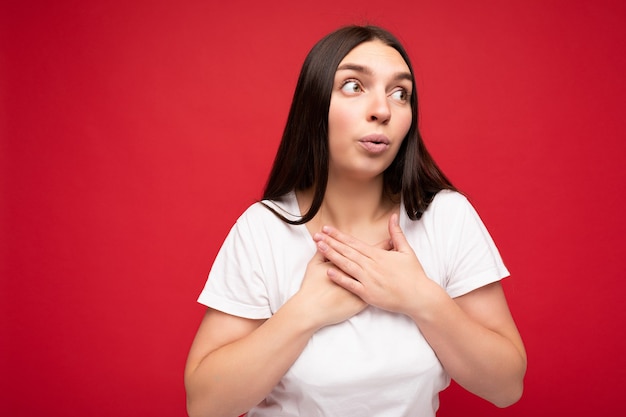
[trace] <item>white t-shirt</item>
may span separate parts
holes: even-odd
[[[406,416],[425,417],[434,416],[439,404],[438,393],[449,385],[450,379],[415,323],[405,315],[392,313],[370,306],[356,316],[339,324],[323,328],[314,334],[300,356],[265,400],[248,413],[248,417],[397,417]],[[198,302],[232,315],[255,319],[269,318],[299,289],[307,265],[317,249],[305,225],[292,226],[282,221],[259,202],[249,207],[232,228],[216,258]],[[452,298],[509,276],[496,247],[478,215],[464,196],[453,191],[440,191],[419,221],[410,220],[402,206],[400,212],[400,226],[422,265],[427,276],[444,288]],[[300,216],[295,193],[290,193],[281,201],[269,202],[285,215]]]

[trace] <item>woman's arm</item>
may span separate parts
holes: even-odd
[[[187,395],[187,408],[190,416],[240,416],[265,398],[299,356],[311,337],[319,328],[345,320],[362,310],[366,305],[360,298],[330,281],[325,272],[329,265],[321,254],[316,253],[308,265],[300,290],[290,299],[268,320],[252,320],[230,315],[211,309],[206,313],[191,347],[185,371],[185,384]]]
[[[511,315],[500,283],[496,282],[477,289],[457,298],[453,299],[435,283],[431,291],[424,290],[430,300],[427,306],[416,310],[411,317],[415,321],[451,377],[464,388],[500,407],[506,407],[518,401],[523,392],[523,380],[526,369],[526,354],[521,338]]]
[[[185,384],[187,395],[187,409],[190,417],[201,416],[239,416],[260,402],[273,388],[302,351],[313,331],[305,317],[300,317],[298,311],[286,305],[268,320],[252,320],[234,316],[210,309],[206,313],[191,347],[185,371]]]
[[[390,218],[389,230],[395,251],[378,250],[332,228],[324,228],[324,232],[315,236],[319,249],[336,267],[329,268],[327,273],[334,282],[357,295],[370,304],[386,310],[405,314],[414,320],[435,352],[449,375],[468,390],[501,407],[509,405],[517,401],[521,396],[526,365],[526,356],[521,338],[511,316],[500,283],[490,284],[453,300],[437,283],[428,278],[398,224],[396,214]]]

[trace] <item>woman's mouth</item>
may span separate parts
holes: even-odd
[[[386,136],[378,134],[372,134],[359,139],[359,142],[364,149],[370,153],[375,154],[381,153],[388,149],[390,142]]]

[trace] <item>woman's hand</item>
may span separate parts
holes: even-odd
[[[414,310],[420,301],[420,284],[428,284],[424,271],[417,257],[408,243],[398,223],[398,214],[393,214],[390,218],[388,227],[391,238],[386,248],[366,244],[331,227],[324,227],[321,233],[317,233],[314,237],[319,250],[332,264],[327,270],[327,275],[333,282],[355,294],[367,303],[389,311],[404,313]]]
[[[327,273],[332,264],[326,260],[324,255],[318,251],[309,262],[300,290],[294,295],[294,300],[306,309],[307,316],[313,321],[313,327],[318,328],[339,323],[357,314],[364,309],[367,305],[363,300],[353,293],[343,288],[332,281]]]

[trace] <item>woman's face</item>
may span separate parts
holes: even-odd
[[[346,55],[337,68],[329,109],[329,135],[330,166],[329,179],[341,177],[365,180],[380,176],[393,161],[403,140],[411,126],[412,118],[410,99],[412,93],[412,76],[406,63],[400,54],[394,49],[379,41],[369,41],[359,45]]]

